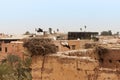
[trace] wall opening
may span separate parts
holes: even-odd
[[[75,47],[77,46],[73,45],[72,46],[72,50],[75,50]]]
[[[120,63],[120,60],[117,61]]]
[[[9,51],[8,50],[6,46],[5,48],[5,52]]]
[[[57,51],[59,51],[59,47],[57,45],[56,47]]]
[[[109,60],[109,63],[112,63],[112,60]]]
[[[101,57],[99,60],[100,63],[103,63],[104,61],[103,57],[102,59]]]
[[[2,47],[0,47],[0,53],[2,51]]]

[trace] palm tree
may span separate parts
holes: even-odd
[[[81,33],[82,32],[82,28],[80,28]]]
[[[59,32],[59,29],[57,29],[57,32]]]
[[[86,30],[87,26],[85,25],[84,27],[86,32]]]

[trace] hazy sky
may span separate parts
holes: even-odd
[[[55,31],[58,27],[62,32],[73,31],[80,31],[80,28],[83,28],[84,25],[88,26],[86,31],[100,31],[98,32],[105,30],[120,31],[120,0],[0,0],[0,33],[23,33],[26,31],[34,32],[34,29],[40,27],[44,29],[45,30],[50,27],[54,29]]]

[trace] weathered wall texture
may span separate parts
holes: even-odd
[[[0,54],[6,56],[4,55],[11,54],[17,55],[22,58],[23,56],[24,47],[23,46],[23,42],[19,41],[13,41],[9,43],[3,43],[5,42],[0,43],[0,49],[1,47]],[[1,59],[1,58],[0,57],[0,59]]]
[[[103,61],[101,65],[102,67],[109,68],[119,68],[120,70],[120,49],[109,49],[107,53],[102,54],[101,57],[103,60]]]
[[[71,56],[61,55],[54,55],[50,56],[46,56],[44,60],[44,67],[42,67],[43,63],[43,57],[33,57],[32,70],[32,72],[33,80],[120,80],[120,70],[118,69],[113,69],[103,68],[99,66],[99,62],[97,60],[93,59],[92,59],[89,57],[82,56],[82,57]]]
[[[84,47],[85,43],[92,42],[94,41],[91,40],[58,40],[54,41],[54,44],[58,47],[58,51],[62,52],[63,51],[77,50],[85,48]],[[71,47],[69,48],[65,47],[61,44],[64,43],[69,43],[67,44]]]
[[[72,58],[58,57],[52,56],[48,56],[48,58],[47,56],[45,60],[44,69],[42,75],[41,74],[42,60],[42,58],[33,58],[36,59],[36,62],[34,61],[32,61],[36,63],[32,63],[34,64],[32,66],[33,70],[33,80],[41,80],[41,77],[42,76],[42,80],[89,80],[88,78],[92,79],[95,78],[95,70],[98,65],[97,62],[87,60],[83,60]]]

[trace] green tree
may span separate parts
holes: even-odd
[[[19,57],[16,55],[9,54],[9,56],[8,54],[6,60],[12,67],[16,65],[16,63],[20,61],[20,57]]]
[[[31,67],[30,69],[31,63],[31,58],[26,58],[23,62],[22,60],[17,64],[16,68],[18,79],[19,80],[32,80],[31,71]]]
[[[10,54],[6,57],[7,58],[2,60],[2,64],[0,66],[0,75],[2,79],[0,80],[32,80],[31,71],[30,64],[31,66],[31,58],[26,58],[25,60],[21,60],[21,58],[20,58],[16,55],[14,55]]]
[[[23,34],[25,35],[29,35],[32,34],[28,31],[27,31]]]
[[[12,78],[10,76],[13,72],[13,71],[12,67],[7,64],[3,63],[5,64],[0,64],[0,80],[6,80]]]
[[[112,36],[112,31],[110,30],[108,31],[102,31],[101,34],[103,36]]]

